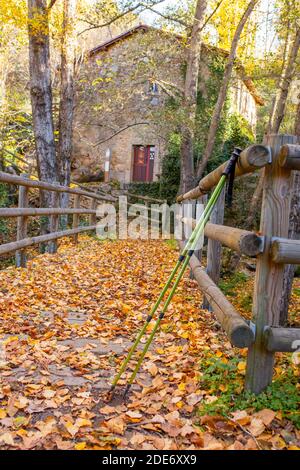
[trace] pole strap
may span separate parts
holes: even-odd
[[[228,180],[226,199],[226,202],[228,207],[232,207],[233,191],[236,164],[242,150],[240,148],[236,147],[235,147],[227,165],[225,170],[224,170],[223,174],[229,177]]]

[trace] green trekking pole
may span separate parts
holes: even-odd
[[[222,175],[209,201],[201,219],[197,225],[197,230],[192,242],[189,243],[190,249],[189,248],[184,260],[183,264],[172,288],[169,294],[161,312],[146,343],[137,363],[135,368],[132,373],[129,380],[124,393],[124,397],[126,396],[141,366],[143,360],[150,346],[168,307],[174,295],[178,285],[189,263],[190,259],[193,254],[199,238],[203,231],[206,224],[226,182],[228,175],[235,171],[235,165],[240,153],[240,149],[234,149],[234,151],[225,170]]]
[[[201,223],[205,216],[205,211],[209,209],[212,201],[210,200],[197,225],[194,229],[187,243],[181,253],[174,268],[171,273],[168,279],[157,300],[151,310],[148,316],[144,325],[140,331],[128,354],[122,363],[120,369],[118,373],[115,377],[110,388],[110,392],[112,392],[116,386],[125,370],[131,358],[145,333],[147,328],[159,306],[163,298],[175,276],[181,264],[184,260],[194,240],[199,238],[198,233],[201,228]]]

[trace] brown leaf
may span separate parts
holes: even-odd
[[[261,420],[265,426],[269,426],[274,419],[277,413],[269,409],[264,409],[256,413],[255,414],[254,416]]]
[[[112,432],[122,435],[124,434],[125,428],[125,424],[124,420],[120,417],[115,417],[117,418],[113,418],[107,421],[105,421],[104,425]]]
[[[249,427],[248,425],[247,428],[251,434],[255,437],[259,436],[265,430],[265,426],[262,420],[254,417],[254,418],[251,419],[251,423]]]
[[[186,397],[186,403],[187,401],[188,405],[193,406],[200,402],[203,398],[203,396],[202,394],[192,393]]]

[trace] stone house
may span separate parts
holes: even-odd
[[[151,182],[157,180],[161,172],[161,161],[166,149],[167,136],[177,128],[180,121],[186,118],[179,107],[175,108],[166,104],[180,99],[184,84],[184,58],[187,45],[182,37],[143,25],[139,25],[113,38],[90,51],[83,65],[77,82],[74,133],[73,177],[80,181],[96,180],[100,172],[108,169],[109,160],[109,177],[125,184],[135,181]],[[255,133],[256,123],[256,106],[264,104],[256,91],[252,81],[243,77],[243,68],[240,64],[236,69],[231,83],[229,112],[241,114],[248,122]],[[203,45],[201,53],[201,61],[199,81],[199,91],[205,99],[208,94],[208,82],[213,83],[214,77],[210,69],[211,58],[225,58],[228,52],[209,46]]]

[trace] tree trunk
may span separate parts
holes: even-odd
[[[299,93],[298,100],[299,100],[298,102],[296,114],[295,118],[295,122],[294,131],[295,135],[296,135],[300,137],[300,95]]]
[[[198,0],[196,7],[193,26],[188,51],[186,76],[185,77],[184,100],[184,107],[187,112],[186,121],[182,126],[181,132],[182,136],[181,151],[181,171],[180,192],[184,193],[190,190],[194,184],[194,171],[193,150],[194,130],[196,114],[199,67],[201,48],[201,33],[204,23],[205,14],[207,6],[207,0]]]
[[[294,40],[291,44],[289,50],[287,62],[282,74],[279,85],[277,95],[276,95],[274,107],[269,128],[270,133],[278,133],[282,121],[284,117],[286,102],[290,85],[294,75],[297,55],[299,50],[300,42],[300,28],[297,28]]]
[[[32,111],[37,163],[39,179],[53,183],[58,181],[52,110],[52,97],[50,67],[49,32],[47,0],[28,0],[28,14],[29,24],[28,28],[29,36],[29,58],[30,88]],[[53,192],[41,191],[41,207],[52,207]],[[49,231],[49,221],[45,220],[42,227],[43,232]]]
[[[288,56],[290,39],[291,34],[290,27],[290,22],[288,19],[286,35],[284,45],[284,49],[283,54],[281,71],[280,76],[278,80],[277,87],[277,89],[279,89],[280,83],[281,78],[282,78],[286,65]],[[270,134],[271,132],[272,126],[272,122],[275,110],[276,102],[276,93],[273,99],[267,127],[266,134]]]
[[[63,29],[62,34],[61,57],[61,82],[60,97],[59,120],[59,134],[58,155],[59,177],[60,183],[65,186],[69,186],[70,182],[71,172],[72,143],[73,133],[74,89],[74,76],[75,58],[76,36],[75,26],[76,16],[76,8],[77,0],[64,0]],[[61,207],[66,208],[69,203],[69,195],[64,193],[60,198]],[[67,222],[67,217],[65,216],[61,218],[61,226],[65,229]]]
[[[225,68],[224,75],[221,87],[219,91],[217,102],[214,110],[208,134],[207,143],[201,160],[197,170],[197,177],[201,178],[206,167],[214,146],[217,130],[227,93],[229,82],[231,78],[239,40],[244,27],[258,0],[251,0],[248,5],[238,25],[233,38],[227,62]]]

